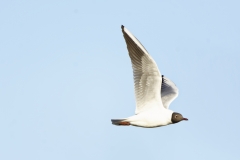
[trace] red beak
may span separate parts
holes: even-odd
[[[184,120],[188,121],[188,119],[186,118],[181,119]]]

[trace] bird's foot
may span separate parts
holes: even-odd
[[[122,121],[123,122],[119,122],[119,125],[129,126],[130,124],[130,122],[126,122]]]

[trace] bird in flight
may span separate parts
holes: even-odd
[[[171,124],[177,123],[183,120],[189,120],[181,115],[181,114],[168,109],[170,104],[178,95],[178,89],[174,83],[169,79],[161,74],[156,63],[144,47],[136,37],[128,30],[122,25],[121,27],[127,46],[132,65],[133,72],[134,78],[134,84],[135,92],[136,106],[135,115],[131,116],[127,118],[119,119],[112,119],[112,124],[120,126],[128,126],[130,125],[140,127],[151,128],[165,126]]]

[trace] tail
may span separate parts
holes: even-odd
[[[126,126],[130,125],[130,122],[124,121],[127,119],[111,119],[113,125],[121,126],[122,125],[126,125],[124,126],[128,125]]]

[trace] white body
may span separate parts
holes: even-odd
[[[124,121],[130,122],[131,125],[135,126],[148,128],[159,127],[167,125],[172,124],[171,118],[172,116],[173,111],[166,109],[158,110],[160,109],[151,109],[136,115],[132,116],[128,118],[125,120]]]

